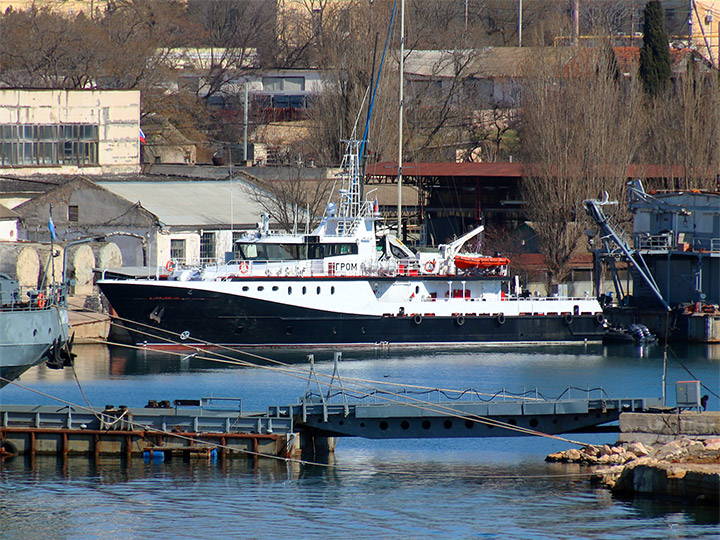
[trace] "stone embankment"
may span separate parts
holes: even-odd
[[[641,442],[619,442],[612,446],[587,446],[581,449],[572,449],[549,455],[547,461],[588,464],[595,467],[593,480],[610,488],[616,494],[643,494],[665,497],[681,498],[706,504],[717,504],[720,500],[720,438],[699,439],[686,437],[679,437],[671,441],[650,446]]]

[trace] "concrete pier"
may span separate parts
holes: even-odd
[[[686,410],[682,411],[647,413],[628,412],[620,415],[621,434],[617,443],[612,446],[597,447],[589,445],[582,449],[572,449],[549,455],[546,461],[581,463],[599,467],[595,469],[594,481],[607,487],[615,494],[673,498],[704,504],[717,505],[720,500],[720,411],[708,411]]]
[[[641,442],[645,444],[667,443],[681,436],[703,439],[720,437],[720,411],[706,411],[700,412],[692,410],[679,411],[663,413],[640,413],[632,412],[622,413],[619,420],[620,428],[619,442]]]

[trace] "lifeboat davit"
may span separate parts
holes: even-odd
[[[510,265],[510,260],[504,257],[490,257],[478,255],[456,255],[454,260],[456,268],[463,269],[469,269],[473,268],[480,269],[487,269]]]

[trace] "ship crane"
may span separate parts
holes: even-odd
[[[599,227],[606,257],[612,260],[619,250],[625,258],[636,270],[662,305],[668,311],[672,310],[664,298],[655,280],[638,250],[630,247],[626,241],[621,238],[611,225],[608,217],[603,210],[603,206],[618,203],[614,201],[610,201],[606,191],[602,200],[590,199],[584,200],[583,205],[587,214]],[[636,183],[631,183],[630,188],[631,194],[640,195],[646,195],[640,183],[639,189]],[[620,284],[614,264],[611,268],[616,289],[620,294]]]

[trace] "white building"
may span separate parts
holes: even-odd
[[[140,92],[133,90],[36,90],[0,89],[0,174],[23,176],[54,173],[91,175],[137,173],[140,169]]]

